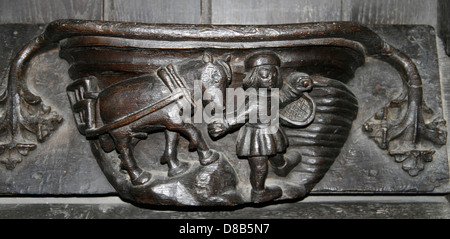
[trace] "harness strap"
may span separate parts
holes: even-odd
[[[98,128],[90,129],[86,129],[86,137],[95,137],[102,134],[106,133],[111,130],[117,128],[121,127],[128,124],[140,119],[145,116],[165,107],[170,104],[184,97],[184,93],[183,90],[176,91],[175,90],[173,94],[159,101],[154,104],[147,106],[140,110],[133,113],[120,118],[106,125],[104,125]]]

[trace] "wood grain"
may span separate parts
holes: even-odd
[[[355,21],[367,24],[423,24],[435,26],[437,22],[436,18],[437,14],[437,0],[429,0],[425,1],[421,0],[373,0],[369,1],[365,0],[342,0],[343,21]]]
[[[212,24],[271,24],[294,23],[326,21],[337,21],[341,20],[341,0],[288,0],[272,1],[268,0],[254,1],[230,0],[231,1],[212,0]]]
[[[196,24],[201,23],[201,0],[186,0],[182,1],[176,0],[154,0],[150,1],[144,0],[104,0],[104,20],[115,21],[143,22],[146,23],[177,23]]]
[[[446,50],[446,54],[450,56],[450,1],[446,0],[439,0],[438,3],[438,31],[439,35],[442,39],[444,42]]]
[[[0,218],[31,219],[29,218],[52,219],[180,219],[196,219],[200,218],[217,219],[346,219],[420,219],[450,219],[450,210],[449,203],[444,199],[435,199],[419,198],[423,201],[414,201],[410,198],[387,197],[379,200],[378,197],[371,196],[366,198],[361,197],[356,200],[347,197],[341,198],[335,196],[334,200],[325,200],[319,197],[317,202],[312,200],[259,207],[236,208],[216,211],[209,209],[201,208],[194,212],[187,210],[179,211],[179,208],[138,207],[109,198],[94,198],[86,199],[87,203],[42,203],[0,204]],[[269,229],[273,234],[282,232],[286,235],[291,232],[295,233],[298,227],[298,220],[289,221],[283,220],[282,222],[268,221],[272,224]],[[186,221],[174,222],[172,228],[177,228]],[[178,235],[178,230],[167,231],[166,237],[171,233]],[[221,231],[214,231],[211,235],[221,235]],[[100,199],[106,202],[110,199],[111,203],[99,203]]]
[[[98,0],[13,0],[15,1],[7,0],[0,0],[0,23],[47,23],[57,19],[65,19],[70,18],[77,19],[98,20],[102,20],[102,1]]]
[[[448,122],[450,114],[450,57],[446,56],[444,52],[444,47],[445,41],[440,42],[439,40],[438,42],[439,57],[440,77],[441,85],[442,89],[443,107],[447,122]],[[450,152],[450,148],[448,151]]]

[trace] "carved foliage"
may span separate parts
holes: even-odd
[[[15,168],[17,164],[23,161],[23,157],[28,156],[30,152],[36,149],[39,143],[46,141],[53,131],[57,130],[63,119],[57,112],[51,110],[51,108],[43,103],[40,97],[33,95],[24,84],[13,84],[9,83],[7,88],[4,93],[0,103],[3,107],[1,111],[2,118],[0,128],[1,139],[0,148],[0,161],[7,169],[11,170]]]
[[[393,156],[395,162],[402,163],[402,169],[407,172],[411,176],[417,176],[420,171],[424,170],[425,164],[432,161],[435,151],[429,146],[424,146],[421,141],[426,140],[438,145],[442,145],[446,144],[447,131],[440,129],[447,123],[442,119],[436,119],[430,123],[425,123],[424,117],[423,113],[429,111],[421,100],[415,100],[421,103],[415,107],[407,107],[411,104],[406,100],[393,100],[384,107],[363,125],[363,129],[368,135],[372,139],[377,143],[380,148],[388,151],[389,155]],[[409,97],[421,98],[422,95],[409,94]],[[410,92],[416,89],[408,87],[407,91]]]

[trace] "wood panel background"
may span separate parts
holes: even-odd
[[[100,0],[0,0],[0,23],[47,23],[57,19],[66,18],[100,20],[103,18],[103,2]]]
[[[201,1],[197,0],[150,0],[152,1],[144,0],[105,0],[104,3],[104,15],[103,13],[104,20],[115,21],[131,21],[151,23],[183,23],[196,24],[201,23],[201,15],[200,11],[201,7]]]
[[[330,21],[352,21],[367,24],[423,24],[432,26],[449,32],[450,24],[447,19],[449,14],[447,10],[450,0],[276,0],[140,0],[0,0],[0,23],[47,23],[57,19],[76,19],[157,23],[213,24],[272,24],[295,23]],[[438,35],[446,40],[444,34]]]
[[[437,27],[439,36],[441,37],[445,45],[447,55],[449,55],[450,57],[450,1],[448,0],[439,0],[438,3],[438,20]]]
[[[53,20],[64,18],[86,19],[94,20],[130,21],[153,23],[163,23],[246,24],[268,24],[331,21],[357,21],[362,23],[379,24],[424,24],[437,26],[438,0],[323,0],[280,0],[276,1],[270,0],[0,0],[0,23],[47,23]]]
[[[231,0],[226,1],[218,0],[212,0],[212,24],[271,24],[292,23],[307,22],[330,21],[341,21],[342,15],[341,0],[302,0],[298,1],[288,0],[281,0],[277,1],[267,0],[253,1]]]

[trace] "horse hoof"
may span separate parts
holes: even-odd
[[[151,177],[152,177],[151,173],[147,172],[148,171],[143,171],[139,176],[134,179],[131,180],[132,184],[135,186],[140,186],[150,181]]]
[[[189,169],[189,164],[184,162],[179,162],[181,163],[177,166],[173,168],[170,168],[168,172],[168,177],[173,177],[181,174],[185,172]]]
[[[220,156],[219,153],[213,150],[210,150],[210,156],[202,158],[200,158],[200,162],[202,166],[208,165],[218,160]]]
[[[280,167],[273,167],[273,172],[277,175],[282,177],[286,177],[291,171],[293,169],[300,163],[302,158],[300,154],[301,153],[299,153],[295,151],[292,151],[285,154],[284,157],[286,161],[284,165]]]
[[[252,202],[257,203],[261,203],[271,201],[278,198],[282,196],[282,190],[281,188],[276,186],[271,186],[273,187],[267,187],[263,190],[259,191],[256,191],[252,189],[251,194],[251,198]]]

